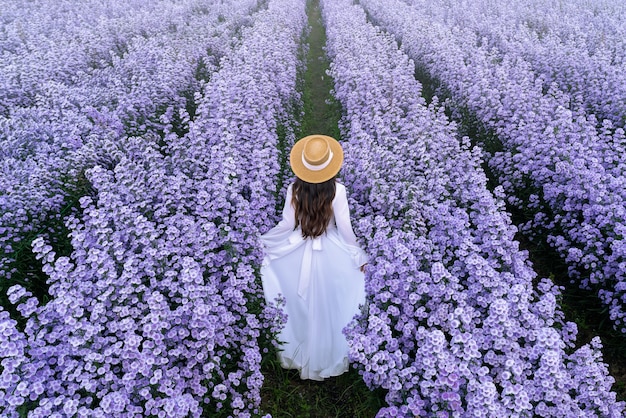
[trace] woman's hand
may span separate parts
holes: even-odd
[[[365,266],[368,264],[366,263],[364,264],[360,267],[360,271],[364,273],[365,269]]]

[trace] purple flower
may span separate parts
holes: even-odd
[[[345,329],[351,346],[350,354],[368,386],[386,388],[389,408],[383,408],[378,416],[461,415],[507,416],[522,413],[540,413],[548,396],[556,405],[554,415],[568,411],[591,411],[584,398],[572,394],[577,386],[567,368],[577,360],[563,350],[571,341],[571,331],[559,332],[565,327],[555,302],[558,291],[544,281],[533,291],[534,272],[530,269],[526,254],[520,251],[502,201],[504,189],[496,190],[496,197],[487,191],[485,175],[480,168],[482,154],[465,140],[459,141],[455,127],[449,123],[435,101],[428,107],[421,98],[421,86],[415,81],[413,64],[397,47],[393,38],[370,25],[362,8],[347,1],[322,1],[322,13],[326,25],[335,96],[346,110],[341,123],[345,144],[344,180],[350,190],[360,190],[350,201],[360,218],[356,230],[372,260],[366,274],[367,310]],[[403,47],[416,48],[446,32],[425,28],[418,39],[414,34],[415,23],[428,20],[403,2],[361,1],[372,19],[382,23],[396,22],[388,27],[403,37]],[[603,407],[612,416],[620,416],[624,407],[608,388],[612,381],[606,375],[593,383]],[[575,352],[587,357],[591,370],[603,364],[584,350]],[[411,256],[398,257],[396,248],[406,248]]]

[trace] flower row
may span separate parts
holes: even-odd
[[[115,164],[96,166],[86,172],[95,194],[81,198],[82,213],[67,220],[73,249],[70,257],[58,257],[42,237],[34,241],[33,250],[42,261],[50,286],[50,301],[41,306],[22,286],[12,286],[8,295],[26,321],[22,331],[5,311],[0,310],[0,415],[14,417],[25,413],[33,417],[66,416],[136,417],[151,416],[248,416],[258,413],[263,376],[260,372],[261,355],[284,318],[276,307],[266,306],[257,278],[262,256],[258,235],[272,219],[277,199],[270,186],[279,175],[277,127],[298,97],[295,90],[300,38],[305,25],[304,1],[270,0],[267,9],[254,15],[254,26],[244,29],[233,51],[222,59],[220,68],[194,97],[198,112],[191,116],[184,108],[163,114],[164,137],[149,133],[124,139]]]
[[[571,277],[579,280],[581,286],[597,290],[600,298],[609,308],[611,318],[622,332],[626,332],[626,270],[622,267],[626,261],[626,208],[626,190],[623,186],[626,176],[625,154],[615,151],[626,147],[623,132],[597,131],[594,122],[586,114],[569,109],[569,98],[553,86],[546,92],[528,63],[518,56],[501,53],[480,42],[471,30],[449,26],[442,22],[430,19],[418,10],[398,1],[362,0],[363,4],[376,22],[387,28],[402,40],[403,49],[434,79],[438,81],[450,97],[447,102],[457,118],[469,122],[473,121],[496,137],[497,141],[485,158],[496,179],[503,187],[509,203],[523,213],[531,213],[531,219],[519,228],[529,236],[546,235],[548,241],[568,263]]]
[[[399,50],[393,38],[368,23],[364,9],[348,0],[322,0],[322,12],[328,36],[328,49],[335,86],[334,93],[346,112],[341,123],[346,158],[342,176],[351,192],[351,201],[357,220],[356,231],[371,258],[366,271],[367,312],[357,317],[345,330],[351,346],[350,356],[370,388],[381,387],[387,390],[386,400],[389,406],[380,410],[378,416],[581,416],[585,415],[622,416],[624,405],[616,402],[610,388],[613,381],[600,357],[600,339],[575,351],[573,347],[577,326],[564,322],[557,306],[558,290],[545,279],[532,289],[536,276],[514,238],[515,229],[503,207],[501,189],[493,196],[486,187],[486,177],[480,167],[481,150],[471,147],[467,138],[458,140],[456,128],[436,103],[427,107],[414,76],[415,69],[411,60]]]
[[[144,0],[132,0],[123,4],[112,1],[101,2],[90,0],[79,3],[64,0],[58,1],[45,0],[27,1],[20,0],[4,5],[0,17],[3,21],[0,52],[0,114],[7,116],[16,107],[36,106],[41,95],[46,96],[51,84],[58,83],[65,85],[81,82],[85,75],[113,65],[114,60],[122,58],[134,42],[161,34],[178,31],[194,13],[194,9],[203,3],[197,1],[173,2],[169,0],[159,0],[152,2]]]
[[[572,106],[580,106],[601,119],[611,120],[607,127],[617,126],[623,128],[626,123],[626,74],[623,70],[626,27],[622,23],[622,33],[605,22],[609,18],[625,20],[626,10],[621,2],[608,2],[602,7],[592,7],[588,2],[571,2],[563,9],[518,3],[503,2],[492,2],[488,5],[479,3],[461,6],[461,2],[430,3],[428,15],[443,16],[448,25],[456,25],[473,30],[481,40],[510,55],[519,55],[530,63],[534,71],[541,75],[545,90],[554,82],[572,97]],[[558,31],[559,21],[571,24],[573,15],[586,20],[585,25],[571,27],[566,36]],[[421,12],[425,10],[423,0],[414,0],[410,3]],[[590,16],[595,8],[596,16]]]
[[[73,196],[84,192],[82,177],[84,170],[97,164],[114,165],[124,148],[124,136],[163,130],[158,118],[169,108],[193,105],[193,92],[198,90],[215,69],[221,56],[228,53],[233,35],[241,27],[256,4],[257,0],[237,0],[218,5],[207,5],[206,14],[196,11],[197,2],[184,3],[186,13],[179,13],[175,32],[159,24],[165,19],[158,12],[136,20],[133,31],[141,33],[141,28],[162,28],[146,37],[136,36],[127,40],[124,55],[112,57],[112,64],[88,71],[73,72],[69,79],[48,79],[41,75],[32,74],[43,90],[37,94],[37,103],[32,106],[13,106],[7,116],[0,116],[0,226],[0,280],[12,276],[11,263],[17,252],[28,246],[32,235],[48,224],[61,222],[63,208],[71,203]],[[53,68],[62,67],[63,62],[47,61],[34,65]],[[18,71],[28,75],[28,68],[18,67]],[[116,38],[115,33],[109,33],[110,38]],[[63,50],[63,44],[56,47]]]
[[[555,36],[564,42],[573,41],[593,55],[600,47],[610,53],[615,63],[623,62],[626,57],[626,22],[626,5],[618,0],[600,0],[590,3],[584,0],[570,0],[566,2],[555,0],[532,0],[506,3],[501,1],[478,0],[468,4],[461,4],[457,1],[432,3],[424,0],[402,0],[437,19],[459,19],[464,22],[463,26],[469,23],[482,27],[482,20],[498,19],[498,26],[506,22],[511,25],[510,29],[514,30],[526,28],[535,34],[540,42],[545,36]]]

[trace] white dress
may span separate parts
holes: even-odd
[[[319,237],[303,239],[300,227],[295,229],[294,209],[291,203],[293,184],[288,187],[282,220],[276,226],[261,237],[265,248],[265,257],[261,271],[265,300],[272,303],[280,293],[286,300],[287,323],[277,338],[282,343],[279,355],[282,367],[300,369],[300,378],[318,380],[344,373],[348,368],[348,345],[342,330],[359,311],[359,305],[364,304],[364,276],[359,267],[367,262],[366,253],[359,247],[351,225],[345,186],[336,182],[336,193],[332,203],[334,213],[325,234]]]

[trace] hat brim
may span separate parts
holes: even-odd
[[[321,183],[330,179],[338,173],[342,165],[344,156],[342,147],[334,138],[324,135],[310,135],[301,139],[295,143],[290,152],[290,162],[291,168],[295,175],[302,180],[309,183]],[[302,160],[302,154],[306,141],[313,137],[322,137],[327,140],[333,154],[333,157],[328,166],[321,170],[315,171],[306,168]]]

